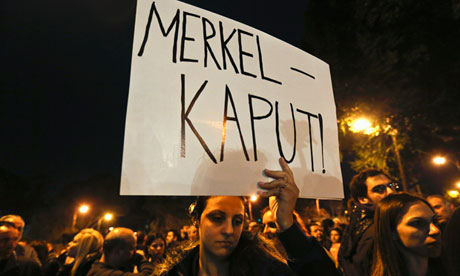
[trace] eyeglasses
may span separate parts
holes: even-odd
[[[400,187],[399,186],[397,182],[393,182],[393,183],[377,185],[372,188],[372,192],[376,193],[383,194],[386,192],[387,187],[391,188],[392,190],[396,190]]]

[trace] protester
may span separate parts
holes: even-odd
[[[18,243],[15,250],[16,255],[21,256],[23,256],[34,261],[40,266],[42,265],[38,257],[38,255],[34,248],[24,243],[20,244],[21,243]],[[22,217],[18,215],[10,214],[11,215],[6,215],[0,218],[0,221],[6,221],[12,223],[16,228],[19,232],[18,242],[21,241],[25,227],[25,223]]]
[[[421,275],[446,275],[439,259],[434,259],[441,255],[441,233],[437,223],[437,218],[432,208],[427,201],[421,198],[404,193],[390,195],[381,200],[377,206],[375,213],[375,253],[372,276]]]
[[[147,257],[148,261],[154,264],[161,262],[164,258],[165,256],[165,252],[166,244],[165,240],[161,235],[155,234],[150,234],[147,239],[148,253]]]
[[[373,227],[373,219],[375,207],[378,202],[390,194],[394,193],[398,187],[397,183],[391,180],[383,171],[372,168],[361,171],[353,177],[350,183],[350,193],[353,201],[349,224],[343,233],[342,240],[338,255],[339,263],[347,276],[363,276],[370,275],[372,262],[374,234]]]
[[[167,249],[168,248],[173,247],[173,246],[177,245],[178,240],[179,236],[179,232],[175,229],[170,229],[166,231],[168,232],[167,233],[165,239]]]
[[[243,231],[243,226],[246,216],[246,201],[243,197],[221,196],[213,196],[209,197],[199,197],[195,203],[190,209],[192,219],[198,228],[200,238],[197,245],[186,251],[181,260],[177,263],[172,257],[158,270],[165,275],[171,276],[178,275],[269,275],[295,275],[288,267],[285,260],[268,249],[269,243],[262,242],[248,231]],[[266,197],[272,196],[271,201],[271,210],[275,214],[277,226],[280,231],[278,235],[288,253],[289,259],[295,261],[289,265],[302,275],[329,275],[336,270],[317,241],[304,235],[294,222],[292,214],[299,191],[294,182],[293,175],[286,162],[282,159],[280,161],[283,171],[276,171],[264,170],[266,175],[276,179],[267,183],[259,182],[259,186],[267,191],[259,194]]]
[[[199,239],[199,235],[197,227],[194,225],[190,225],[187,229],[187,235],[189,240],[193,242],[193,241],[197,241]]]
[[[310,224],[309,224],[307,229],[311,236],[312,236],[325,248],[329,248],[331,243],[330,242],[326,236],[324,234],[324,229],[322,225],[318,222],[314,222]]]
[[[127,228],[118,227],[114,229],[107,235],[103,245],[103,254],[100,260],[94,263],[87,275],[90,276],[133,276],[142,275],[146,276],[151,274],[153,270],[152,264],[149,263],[142,255],[135,253],[136,245],[136,238],[133,231]],[[140,273],[132,273],[135,266]]]
[[[460,208],[457,208],[453,213],[443,232],[443,247],[444,245],[443,259],[446,268],[448,272],[449,276],[460,276],[460,237],[459,233],[460,227]]]
[[[453,205],[448,202],[443,196],[435,194],[436,195],[430,195],[426,198],[427,202],[431,205],[438,218],[441,230],[443,230],[449,219],[453,211]]]
[[[339,228],[334,228],[330,230],[330,235],[329,235],[331,243],[330,247],[328,248],[327,248],[332,256],[335,262],[338,264],[338,253],[340,248],[340,244],[342,233],[341,229]]]
[[[145,231],[141,230],[139,230],[135,232],[137,245],[136,246],[136,251],[140,250],[144,252],[144,256],[147,255],[148,251],[147,240],[148,237]]]
[[[20,236],[19,232],[14,224],[6,221],[0,221],[0,276],[40,276],[41,274],[39,265],[31,259],[27,258],[23,256],[18,256],[14,253],[18,241]]]
[[[189,240],[187,233],[188,231],[189,225],[183,225],[180,229],[179,233],[180,233],[179,239],[180,241]]]
[[[56,275],[59,276],[86,276],[93,263],[101,257],[102,253],[102,247],[104,239],[101,234],[97,231],[93,229],[83,229],[74,237],[73,241],[70,242],[67,247],[67,256],[72,262],[63,264]]]

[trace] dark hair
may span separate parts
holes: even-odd
[[[167,230],[166,233],[167,234],[170,232],[172,232],[175,237],[178,238],[179,238],[180,234],[179,236],[179,231],[176,229],[171,228]]]
[[[163,241],[166,246],[166,242],[163,236],[164,235],[162,235],[155,233],[149,233],[149,235],[147,237],[146,245],[149,246],[156,240],[159,239],[163,240]]]
[[[396,228],[401,217],[406,213],[410,206],[416,203],[421,202],[425,204],[432,210],[433,210],[427,201],[422,198],[405,193],[397,193],[395,194],[391,194],[380,201],[377,205],[374,217],[375,233],[375,241],[373,265],[372,272],[372,276],[376,276],[389,275],[393,276],[400,275],[408,275],[407,266],[399,249],[398,250],[399,239],[395,238],[397,234]]]
[[[194,224],[198,224],[201,218],[201,216],[205,208],[206,208],[207,202],[212,196],[198,196],[196,200],[190,205],[188,209],[188,213],[191,219]],[[247,218],[248,210],[247,197],[240,196],[239,198],[241,199],[244,205],[245,211],[245,215]]]
[[[458,234],[458,230],[460,229],[460,208],[457,208],[453,213],[444,230],[443,235],[443,245],[444,247],[443,258],[446,268],[450,275],[460,275],[460,250],[459,252],[460,244],[460,238]]]
[[[374,168],[368,168],[359,172],[358,174],[354,175],[352,179],[349,184],[350,192],[351,196],[354,200],[356,203],[360,197],[367,197],[368,195],[368,189],[366,183],[367,178],[379,175],[384,175],[389,178],[390,178],[388,175],[381,170]]]

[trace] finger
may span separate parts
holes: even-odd
[[[278,189],[273,189],[265,191],[258,190],[257,193],[260,196],[265,197],[278,196],[282,193],[283,189],[281,188],[276,188]]]
[[[286,181],[283,179],[279,179],[269,182],[258,182],[259,187],[263,189],[269,190],[274,189],[281,188],[283,189],[287,187],[288,185],[287,181]]]
[[[266,169],[265,168],[264,173],[267,177],[269,177],[277,179],[281,178],[285,178],[289,177],[288,173],[287,173],[283,171],[277,171]]]
[[[288,164],[285,160],[285,159],[281,157],[279,160],[280,164],[281,167],[283,171],[288,173],[289,175],[293,175],[293,174]]]

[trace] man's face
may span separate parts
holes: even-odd
[[[11,217],[5,220],[5,221],[9,222],[15,225],[15,226],[19,233],[18,238],[18,240],[20,240],[22,236],[25,225],[23,220],[16,217]]]
[[[175,241],[177,241],[177,237],[175,235],[173,231],[169,231],[166,236],[166,240],[165,238],[167,244],[169,245],[171,243]]]
[[[197,226],[192,225],[190,226],[189,227],[187,233],[190,241],[197,241],[199,237],[198,236],[198,231],[196,227]]]
[[[437,197],[431,197],[427,199],[427,200],[434,210],[438,218],[438,222],[440,223],[444,223],[448,220],[450,216],[450,212],[449,208],[442,199],[441,199]]]
[[[367,187],[367,198],[360,198],[360,203],[365,204],[371,204],[375,206],[380,200],[386,197],[386,196],[395,192],[395,188],[393,185],[389,185],[394,182],[384,175],[381,174],[376,176],[368,177],[365,182]]]
[[[322,226],[316,225],[311,225],[310,227],[310,231],[311,235],[317,239],[320,243],[323,239],[323,230]]]
[[[3,260],[9,257],[13,252],[16,247],[19,235],[19,234],[18,230],[11,227],[1,226],[0,227],[0,260]]]

